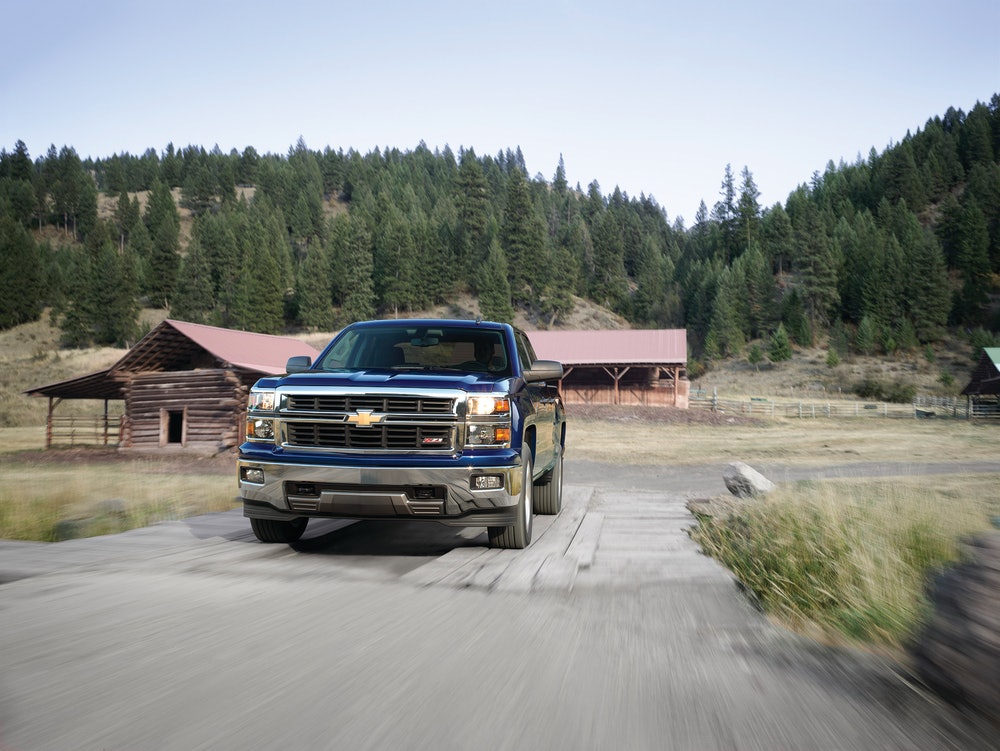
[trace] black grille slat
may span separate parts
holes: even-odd
[[[288,422],[286,428],[289,445],[295,446],[337,449],[369,450],[374,449],[401,450],[451,450],[453,446],[453,428],[449,425],[395,425],[389,424],[361,427],[341,423],[301,422]]]

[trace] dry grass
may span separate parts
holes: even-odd
[[[858,462],[907,462],[915,464],[955,461],[995,461],[1000,454],[1000,424],[959,421],[922,421],[899,419],[862,418],[832,419],[809,419],[747,420],[719,426],[636,420],[573,420],[567,446],[572,456],[583,456],[606,463],[649,465],[693,465],[733,461],[760,462],[817,466]]]
[[[1000,511],[993,475],[965,475],[934,478],[894,478],[890,480],[832,480],[783,486],[762,502],[739,503],[728,517],[701,517],[693,535],[706,551],[728,566],[769,614],[796,630],[829,639],[876,645],[900,652],[928,614],[925,587],[929,573],[961,558],[960,540],[971,533],[991,529],[991,521]]]
[[[148,525],[160,520],[184,518],[198,514],[231,509],[237,505],[237,488],[233,471],[222,474],[179,474],[158,463],[140,459],[113,462],[80,460],[63,464],[19,459],[8,455],[0,463],[4,479],[0,489],[0,538],[49,541],[114,533]]]

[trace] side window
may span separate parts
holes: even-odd
[[[524,332],[516,331],[515,336],[518,357],[521,364],[522,370],[530,368],[536,359],[532,348]]]

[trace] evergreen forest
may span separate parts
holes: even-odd
[[[510,322],[519,311],[538,328],[559,326],[581,297],[617,312],[638,328],[687,328],[694,366],[727,357],[788,359],[792,346],[828,341],[832,350],[890,354],[938,341],[952,330],[994,341],[1000,322],[994,304],[1000,290],[1000,93],[966,113],[952,108],[883,150],[815,173],[780,203],[762,207],[751,169],[724,167],[717,203],[701,206],[690,227],[675,219],[651,197],[568,184],[561,158],[551,177],[528,175],[520,148],[480,156],[472,148],[436,149],[312,150],[301,139],[283,155],[190,146],[82,160],[70,145],[33,158],[21,140],[0,155],[0,329],[35,320],[49,308],[67,346],[129,345],[138,339],[140,307],[167,308],[172,318],[267,333],[334,329],[355,319],[409,315],[465,294],[476,296],[484,317]]]

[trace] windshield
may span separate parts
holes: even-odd
[[[394,370],[451,370],[486,373],[502,377],[511,376],[510,362],[501,331],[461,327],[437,326],[401,326],[347,330],[320,362],[318,367],[325,370],[389,369]]]

